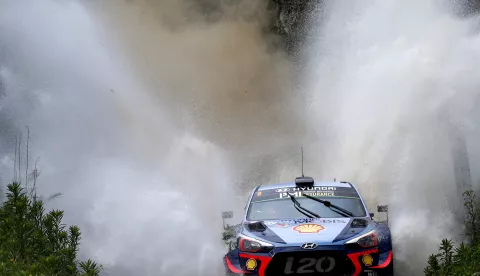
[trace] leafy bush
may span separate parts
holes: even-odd
[[[100,274],[101,266],[91,260],[79,263],[77,256],[81,233],[77,226],[68,227],[62,223],[63,211],[55,210],[45,213],[43,202],[35,197],[29,197],[19,183],[15,182],[7,186],[6,199],[0,207],[0,275],[23,276],[52,276],[56,275],[75,276],[96,276]]]
[[[240,224],[236,224],[238,225],[227,225],[227,227],[225,227],[224,231],[222,234],[222,239],[227,246],[228,246],[229,250],[231,250],[234,248],[236,241],[236,235],[239,230]]]
[[[428,261],[428,265],[424,270],[425,276],[467,276],[480,275],[480,209],[477,202],[475,193],[472,191],[467,191],[463,194],[464,198],[464,205],[466,213],[465,226],[465,234],[467,238],[467,242],[463,242],[456,248],[450,239],[443,239],[439,248],[439,253],[430,255]]]

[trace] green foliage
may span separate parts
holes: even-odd
[[[466,235],[469,239],[469,240],[472,245],[478,245],[480,242],[480,212],[478,204],[475,193],[472,191],[467,191],[463,193],[464,197],[464,205],[466,213],[465,227]]]
[[[439,253],[430,255],[429,257],[427,266],[424,270],[425,276],[467,276],[480,275],[480,210],[474,191],[467,191],[463,193],[464,199],[464,205],[466,213],[465,223],[465,234],[468,240],[467,243],[462,243],[456,248],[450,239],[443,239],[439,248]]]
[[[225,228],[224,232],[222,234],[222,239],[228,247],[230,251],[231,250],[235,247],[236,239],[236,234],[238,229],[237,229],[239,225],[227,225]]]
[[[227,225],[227,226],[223,233],[222,234],[222,240],[227,243],[230,239],[235,237],[235,226],[229,225]]]
[[[81,233],[77,226],[67,226],[62,223],[63,211],[55,210],[46,213],[42,201],[30,198],[19,183],[15,182],[7,186],[6,201],[0,206],[0,275],[24,276],[52,276],[56,275],[75,276],[99,276],[102,267],[90,260],[79,262],[77,256]]]

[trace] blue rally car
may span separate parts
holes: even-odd
[[[369,213],[365,203],[355,186],[348,182],[317,182],[312,177],[297,177],[294,183],[267,185],[258,186],[253,189],[247,203],[242,221],[236,228],[233,242],[224,258],[226,275],[279,276],[285,275],[322,276],[344,275],[355,276],[362,275],[393,276],[392,240],[388,223],[380,223],[373,220],[373,213]],[[387,206],[378,206],[378,212],[387,212]]]

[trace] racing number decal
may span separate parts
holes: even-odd
[[[291,274],[295,273],[298,274],[302,274],[318,272],[330,272],[334,269],[335,265],[335,259],[331,257],[323,257],[319,259],[311,258],[303,258],[298,261],[298,264],[302,264],[295,272],[292,268],[294,263],[294,258],[290,256],[287,260],[284,272],[286,274]]]

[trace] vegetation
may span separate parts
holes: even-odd
[[[430,255],[428,261],[428,265],[424,270],[425,276],[467,276],[480,275],[480,207],[477,202],[475,193],[472,191],[467,191],[463,194],[464,198],[464,205],[466,213],[465,225],[465,235],[467,239],[457,247],[454,244],[451,239],[443,239],[439,248],[439,253]]]
[[[5,195],[0,206],[0,275],[17,276],[99,276],[103,267],[91,260],[80,262],[77,258],[81,236],[79,226],[68,226],[62,223],[64,212],[60,210],[45,211],[43,200],[38,198],[36,192],[36,184],[39,173],[37,169],[37,161],[32,174],[28,174],[28,136],[26,146],[25,185],[21,185],[21,138],[15,143],[14,182],[8,185]],[[62,194],[58,193],[49,197],[47,200],[51,200]],[[30,181],[34,184],[29,187]]]
[[[236,234],[238,230],[239,225],[227,225],[225,228],[223,233],[222,234],[222,239],[229,249],[230,250],[232,250],[234,248],[236,241]]]
[[[54,275],[77,276],[96,276],[100,274],[101,266],[90,260],[79,262],[77,256],[81,233],[77,226],[68,227],[62,223],[63,211],[55,210],[46,213],[42,201],[29,197],[19,183],[15,182],[7,186],[6,200],[0,208],[0,275],[24,276],[50,276]]]

